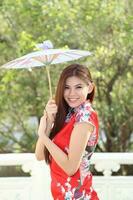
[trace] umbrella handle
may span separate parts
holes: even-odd
[[[46,69],[47,73],[49,86],[50,97],[52,100],[52,92],[51,81],[49,69],[47,65],[46,64]]]

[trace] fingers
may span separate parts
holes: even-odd
[[[47,103],[47,105],[51,105],[56,104],[54,99],[50,99]]]
[[[57,112],[57,106],[55,102],[55,100],[51,99],[53,100],[49,100],[46,106],[46,112],[50,114],[56,114]]]
[[[56,100],[50,99],[47,104],[44,111],[44,115],[46,116],[48,120],[51,120],[49,121],[53,123],[54,122],[57,111],[57,109],[58,109],[56,104],[55,101]]]

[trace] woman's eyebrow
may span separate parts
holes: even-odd
[[[83,84],[81,82],[80,84],[76,84],[75,86],[82,86]]]
[[[82,86],[84,84],[81,83],[80,84],[76,84],[73,86]],[[66,86],[70,86],[72,85],[66,84],[64,85]]]

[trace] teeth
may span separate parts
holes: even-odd
[[[76,101],[78,99],[73,99],[75,98],[71,99],[68,100],[72,101]]]

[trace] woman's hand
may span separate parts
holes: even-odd
[[[48,120],[49,120],[53,123],[54,122],[57,111],[57,104],[56,106],[55,100],[51,99],[53,100],[49,100],[47,104],[45,109],[47,114]]]
[[[38,129],[38,133],[39,137],[43,137],[44,135],[44,134],[48,136],[49,136],[52,126],[53,122],[54,123],[56,112],[57,114],[57,105],[56,105],[54,100],[49,100],[44,111],[43,115],[40,120],[39,128]]]

